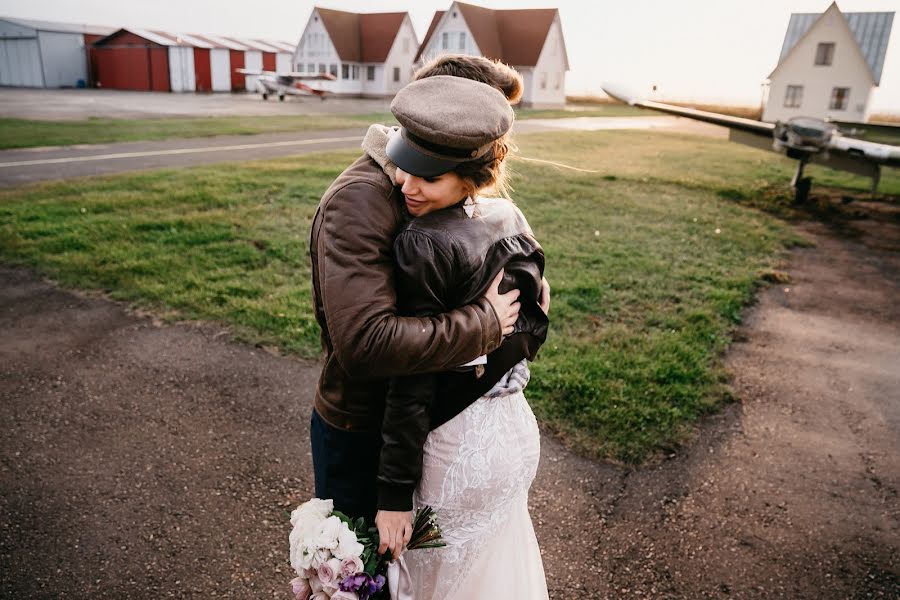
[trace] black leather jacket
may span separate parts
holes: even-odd
[[[390,383],[382,427],[383,445],[380,458],[378,508],[386,510],[411,510],[413,493],[421,476],[423,448],[428,432],[449,420],[491,389],[507,371],[524,358],[532,360],[547,336],[548,318],[539,305],[545,256],[522,213],[512,202],[501,199],[481,199],[476,205],[473,217],[469,218],[461,204],[413,219],[397,237],[394,245],[398,307],[402,315],[422,317],[441,313],[473,302],[484,294],[499,271],[505,269],[500,293],[516,288],[520,290],[520,313],[512,334],[506,337],[500,347],[488,355],[488,362],[483,368],[461,367],[450,371],[394,377]]]

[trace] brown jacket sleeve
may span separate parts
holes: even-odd
[[[379,377],[446,370],[465,363],[496,348],[501,340],[500,324],[490,304],[483,297],[471,305],[436,316],[419,318],[397,316],[392,249],[399,222],[393,202],[376,184],[357,181],[337,189],[322,207],[321,226],[317,241],[319,291],[334,354],[346,372],[361,376]]]

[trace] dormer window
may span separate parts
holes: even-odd
[[[828,66],[832,65],[834,53],[835,43],[819,43],[817,47],[815,61],[815,65],[820,66]]]

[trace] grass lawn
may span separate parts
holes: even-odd
[[[0,118],[0,149],[42,146],[107,143],[182,138],[205,137],[220,135],[243,135],[323,130],[363,127],[375,122],[393,122],[393,116],[388,112],[354,115],[339,115],[335,114],[315,115],[241,117],[171,118],[131,120],[91,118],[84,121],[52,121]]]
[[[134,120],[93,118],[83,121],[52,121],[0,118],[0,149],[81,144],[88,144],[233,135],[294,132],[364,127],[372,123],[397,124],[391,113],[386,112],[352,115],[328,114],[316,115],[139,119]],[[587,116],[638,116],[646,112],[624,105],[599,105],[570,110],[520,109],[516,111],[519,119],[580,117]]]
[[[551,337],[535,363],[529,394],[540,420],[585,453],[634,462],[681,441],[695,419],[729,399],[720,361],[732,330],[765,274],[780,268],[782,250],[798,241],[781,220],[752,206],[764,197],[782,211],[789,211],[787,186],[794,163],[779,156],[722,141],[674,134],[614,131],[522,136],[518,141],[522,157],[563,162],[595,173],[573,171],[521,159],[513,160],[515,195],[547,252],[547,276],[553,286]],[[273,345],[307,359],[319,356],[318,331],[311,309],[307,243],[310,223],[321,193],[356,153],[346,152],[43,184],[0,192],[0,261],[30,266],[68,286],[106,290],[114,298],[135,302],[172,318],[205,319],[230,324],[239,339]],[[818,183],[866,189],[866,180],[811,169]],[[900,177],[892,171],[883,178],[883,190],[900,194]]]

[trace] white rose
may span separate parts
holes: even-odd
[[[317,571],[320,566],[325,563],[332,558],[332,554],[328,549],[322,548],[316,548],[313,553],[311,563],[311,568]]]
[[[336,558],[343,560],[352,557],[361,555],[364,548],[362,544],[357,541],[356,534],[350,530],[346,523],[342,523],[338,535],[337,546],[333,549],[333,553]]]
[[[325,519],[333,513],[333,500],[329,499],[325,500],[313,498],[302,504],[291,513],[291,524],[295,525],[295,518],[301,515],[308,514],[312,514],[318,516],[319,520]]]
[[[316,545],[320,548],[325,548],[332,550],[338,546],[338,535],[341,530],[342,525],[346,526],[337,516],[330,516],[321,523],[316,536]]]

